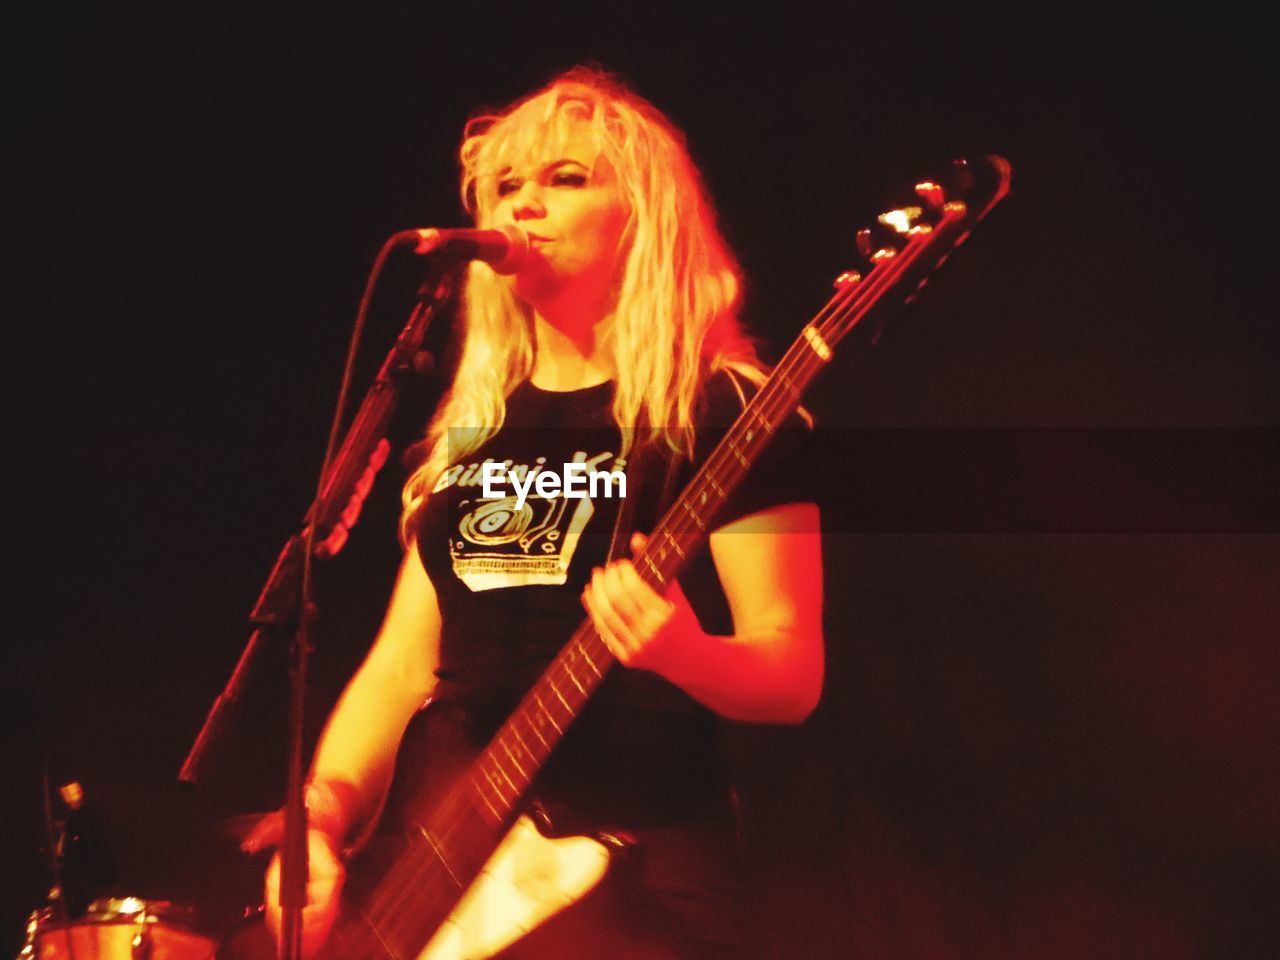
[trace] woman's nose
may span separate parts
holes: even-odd
[[[532,181],[526,181],[515,195],[512,208],[513,216],[517,221],[544,217],[545,213],[545,208],[542,201],[540,187]]]

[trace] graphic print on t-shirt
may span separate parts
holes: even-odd
[[[525,585],[563,585],[567,580],[568,570],[585,527],[596,511],[591,498],[539,497],[531,486],[522,505],[514,492],[495,500],[483,497],[483,463],[498,462],[488,458],[481,462],[454,465],[442,474],[432,493],[450,488],[450,556],[454,574],[473,592]],[[584,463],[587,472],[622,470],[626,462],[607,451],[592,456],[579,449],[567,463]],[[505,473],[523,483],[548,468],[559,473],[559,464],[549,465],[545,457],[536,457],[533,464],[504,460]],[[512,491],[510,482],[502,486],[503,491]]]

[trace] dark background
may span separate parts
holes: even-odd
[[[1254,459],[1230,453],[1241,428],[1277,427],[1276,330],[1262,291],[1275,189],[1263,145],[1272,117],[1258,28],[1221,10],[1197,20],[1077,11],[802,10],[748,18],[677,10],[523,5],[451,13],[118,12],[62,7],[10,18],[12,199],[16,201],[15,341],[7,353],[16,540],[11,553],[7,690],[4,944],[18,944],[23,914],[42,898],[40,768],[83,781],[118,864],[117,891],[204,904],[216,916],[253,897],[261,865],[243,861],[217,827],[223,818],[276,805],[282,789],[284,655],[269,655],[220,768],[196,796],[177,789],[176,769],[247,636],[244,615],[312,489],[354,308],[377,246],[395,229],[461,222],[454,157],[462,123],[477,106],[502,104],[588,57],[620,72],[686,130],[750,280],[747,316],[777,355],[852,258],[852,232],[950,155],[998,150],[1015,165],[1014,193],[874,353],[838,365],[812,398],[823,433],[828,539],[828,685],[822,709],[804,728],[736,730],[755,906],[750,935],[760,957],[1250,957],[1275,946],[1280,853],[1277,714],[1277,523]],[[395,564],[398,471],[388,468],[346,553],[325,572],[312,727],[317,726],[375,630]],[[930,511],[989,429],[1023,427],[1030,446],[969,494],[960,520]],[[950,454],[902,466],[859,462],[856,427],[943,428]],[[1223,468],[1193,488],[1124,454],[1168,427],[1191,427],[1184,460]],[[399,329],[415,265],[395,264],[370,324],[367,370]],[[1114,450],[1053,458],[1050,428],[1126,428]],[[1050,486],[1055,495],[1011,519],[998,505]],[[1140,522],[1107,503],[1174,503]],[[860,469],[880,471],[869,493],[857,483]],[[405,416],[420,428],[426,396]]]

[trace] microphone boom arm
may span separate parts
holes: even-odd
[[[390,451],[385,435],[405,380],[414,369],[413,363],[437,307],[451,295],[459,265],[444,258],[434,258],[431,272],[419,291],[417,303],[364,398],[325,477],[321,492],[305,514],[303,529],[289,538],[280,552],[248,619],[255,627],[222,692],[215,699],[179,771],[179,782],[197,786],[209,767],[212,752],[230,726],[236,708],[266,639],[277,632],[282,634],[296,623],[308,526],[316,523],[315,556],[324,560],[336,555],[341,549],[379,470]]]

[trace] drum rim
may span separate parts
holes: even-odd
[[[33,925],[41,931],[59,929],[87,924],[141,924],[162,923],[189,927],[199,912],[194,906],[161,899],[152,899],[130,896],[114,896],[95,899],[89,905],[84,915],[73,918],[56,918],[54,908],[47,906],[32,912],[28,922],[29,926]]]

